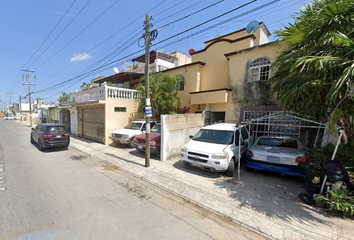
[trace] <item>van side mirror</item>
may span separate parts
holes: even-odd
[[[33,126],[31,129],[32,130],[34,130]]]
[[[192,135],[190,135],[189,138],[191,139],[195,136]]]

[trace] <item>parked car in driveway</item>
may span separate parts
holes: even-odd
[[[194,136],[190,136],[190,141],[185,145],[181,149],[180,157],[183,162],[188,165],[210,171],[222,172],[226,172],[227,176],[233,176],[235,171],[235,166],[238,161],[239,149],[242,157],[245,154],[251,142],[252,136],[251,136],[247,126],[230,123],[219,123],[201,128]]]
[[[122,144],[127,145],[130,147],[134,147],[134,137],[145,132],[146,130],[146,121],[144,120],[134,120],[129,123],[124,129],[120,129],[113,132],[111,138],[116,144]],[[151,128],[159,121],[154,120],[150,120],[150,128]]]
[[[46,123],[42,123],[44,124],[39,124],[34,128],[33,129],[32,127],[30,140],[32,144],[37,143],[39,148],[41,151],[45,148],[59,147],[63,147],[67,148],[69,146],[70,142],[70,135],[68,131],[64,125],[62,124]]]
[[[254,170],[275,172],[286,175],[300,177],[304,175],[304,171],[301,169],[300,164],[308,161],[308,150],[306,146],[296,137],[288,136],[260,136],[255,142],[248,150],[246,154],[246,166],[247,170]]]
[[[161,135],[161,125],[162,124],[158,123],[151,129],[150,134],[150,153],[154,153],[159,159],[160,155],[160,151]],[[137,150],[142,152],[146,152],[145,151],[146,133],[145,133],[135,136],[134,141],[134,145]]]

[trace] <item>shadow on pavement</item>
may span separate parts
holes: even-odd
[[[320,210],[302,203],[298,196],[299,193],[304,192],[304,183],[302,179],[288,176],[283,176],[279,174],[264,172],[250,172],[246,171],[245,165],[244,161],[241,161],[240,176],[240,181],[238,181],[238,172],[236,167],[234,176],[231,178],[222,173],[209,172],[204,170],[187,166],[180,160],[172,165],[177,169],[196,176],[213,180],[213,186],[210,186],[216,193],[225,194],[229,197],[234,199],[239,202],[239,206],[249,208],[272,218],[279,219],[289,222],[294,219],[301,223],[312,221],[320,223],[330,223],[319,216],[317,218],[315,214],[330,217]]]

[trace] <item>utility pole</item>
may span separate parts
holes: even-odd
[[[20,120],[22,123],[22,112],[21,99],[21,95],[19,95],[19,104],[20,116]]]
[[[25,70],[21,69],[21,71],[25,71],[26,72],[27,70],[27,75],[26,75],[28,80],[28,84],[22,84],[24,85],[28,85],[28,89],[29,103],[30,117],[29,115],[30,121],[30,127],[32,127],[32,114],[31,116],[32,112],[31,99],[31,93],[30,89],[31,83],[30,85],[30,79],[31,77],[35,78],[35,76],[30,76],[30,72],[35,73],[35,71],[30,71],[29,69]],[[33,84],[32,85],[36,86],[37,85]]]
[[[145,108],[146,116],[146,128],[145,149],[145,167],[150,167],[150,116],[147,112],[147,110],[151,108],[150,104],[149,77],[149,73],[150,53],[150,15],[146,13],[145,30],[145,90],[146,110]]]
[[[13,95],[13,93],[6,93],[10,95],[10,105],[9,105],[10,107],[12,102],[11,101],[11,95]],[[12,108],[12,113],[13,111],[13,106]]]

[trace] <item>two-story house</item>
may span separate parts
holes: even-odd
[[[273,43],[269,43],[269,38],[270,34],[264,23],[259,23],[259,27],[255,32],[250,34],[244,29],[239,30],[226,35],[215,38],[205,42],[205,48],[191,53],[192,57],[192,63],[163,71],[169,75],[180,75],[184,76],[184,90],[180,92],[182,100],[182,106],[190,107],[190,112],[204,112],[206,117],[206,124],[219,121],[234,122],[244,121],[251,116],[249,112],[264,112],[275,110],[281,110],[269,96],[268,91],[271,87],[267,80],[269,79],[271,73],[270,65],[281,52],[279,44]]]

